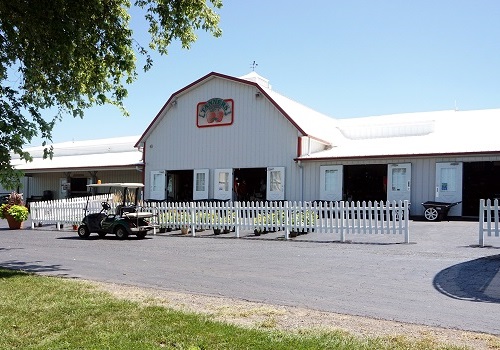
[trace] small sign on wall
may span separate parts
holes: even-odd
[[[233,122],[233,115],[234,101],[230,99],[213,98],[205,102],[198,103],[197,108],[197,127],[207,127],[218,126],[231,125]]]

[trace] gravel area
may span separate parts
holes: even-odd
[[[446,344],[466,347],[472,349],[500,349],[500,337],[492,335],[452,329],[441,328],[383,320],[314,310],[302,308],[258,303],[242,300],[204,295],[182,293],[157,289],[118,284],[88,281],[99,289],[108,292],[118,298],[135,301],[148,305],[157,305],[176,310],[203,314],[214,320],[235,324],[240,326],[264,329],[273,329],[293,332],[304,331],[344,331],[359,337],[382,337],[426,340],[428,344],[441,345]]]

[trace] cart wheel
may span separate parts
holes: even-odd
[[[77,232],[80,238],[88,238],[90,234],[88,227],[84,225],[82,225],[78,227]]]
[[[128,234],[126,230],[123,226],[118,226],[115,231],[115,234],[117,238],[122,239],[126,239],[128,236]]]
[[[437,210],[435,208],[431,207],[429,208],[427,208],[424,213],[425,218],[429,221],[435,221],[437,220],[439,215]]]

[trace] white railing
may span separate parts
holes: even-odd
[[[144,202],[137,210],[152,212],[151,224],[158,228],[169,228],[173,229],[188,228],[194,237],[197,230],[212,229],[218,231],[234,231],[236,237],[240,237],[241,231],[250,230],[257,232],[284,231],[287,240],[295,233],[315,231],[320,233],[333,232],[339,234],[340,241],[345,242],[347,234],[400,234],[404,236],[404,242],[409,244],[409,201],[377,202],[323,202],[317,203],[303,202],[224,202],[187,202],[183,203],[165,202]],[[62,225],[67,224],[73,225],[80,223],[85,214],[84,210],[87,204],[87,198],[75,198],[77,199],[34,202],[31,206],[32,228],[38,223]],[[107,200],[109,196],[95,196],[88,200],[88,212],[98,212],[101,208],[101,202]],[[110,199],[111,212],[114,212],[116,205]]]
[[[113,195],[109,195],[99,195],[88,197],[78,197],[74,198],[44,201],[34,202],[30,203],[30,211],[31,225],[33,229],[38,224],[55,224],[58,230],[63,224],[74,225],[78,225],[86,214],[85,209],[86,207],[90,213],[102,210],[101,202],[109,201],[108,202],[114,211],[116,204],[112,201]]]
[[[340,234],[340,241],[345,242],[347,234],[404,234],[404,242],[409,244],[409,201],[389,202],[330,202],[315,204],[308,202],[190,202],[183,203],[163,202],[144,203],[143,210],[153,212],[153,222],[155,226],[174,229],[183,228],[189,228],[194,237],[198,230],[208,229],[235,231],[235,236],[239,238],[242,230],[253,230],[257,232],[272,231],[285,231],[285,236],[288,240],[291,234],[298,232],[334,232]]]
[[[479,225],[479,246],[484,247],[485,234],[489,237],[500,237],[500,229],[499,225],[500,219],[500,214],[499,199],[490,200],[492,199],[480,199]]]

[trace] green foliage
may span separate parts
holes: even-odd
[[[312,332],[287,333],[274,330],[272,321],[262,325],[270,329],[250,329],[213,321],[207,316],[184,313],[157,306],[116,299],[86,283],[52,277],[43,277],[0,268],[0,310],[0,349],[205,349],[396,349],[457,349],[422,340],[415,340],[383,338],[357,338],[346,333],[336,332]]]
[[[0,207],[0,218],[2,219],[6,219],[6,213],[10,214],[16,221],[18,221],[22,222],[27,220],[29,213],[28,209],[24,206],[22,205],[18,205],[2,204]]]
[[[98,105],[113,104],[127,115],[123,102],[127,95],[126,85],[136,80],[136,53],[146,56],[145,70],[150,69],[153,63],[148,50],[136,41],[129,26],[129,9],[131,5],[130,0],[87,0],[83,1],[65,0],[43,1],[18,0],[14,1],[0,1],[0,181],[6,188],[15,188],[19,181],[19,174],[10,165],[12,154],[18,154],[21,160],[31,161],[31,156],[21,148],[38,135],[43,139],[44,157],[52,157],[52,147],[47,147],[54,125],[65,116],[83,117],[85,109]],[[175,40],[180,40],[184,48],[188,48],[196,39],[195,31],[200,29],[212,33],[216,38],[222,34],[218,27],[219,17],[215,11],[223,6],[221,0],[192,0],[136,0],[134,5],[144,9],[150,25],[151,42],[147,47],[167,55],[167,47]],[[46,120],[41,114],[43,110],[53,112],[52,116]]]
[[[12,192],[9,196],[7,203],[0,205],[0,219],[6,219],[6,215],[9,214],[17,221],[23,222],[27,220],[29,213],[28,209],[24,206],[23,195],[16,192]]]

